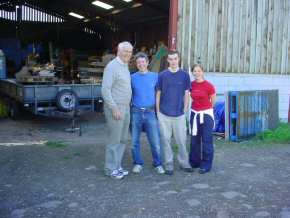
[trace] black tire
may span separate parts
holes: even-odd
[[[59,91],[56,97],[56,104],[59,110],[66,112],[72,111],[78,108],[79,103],[79,99],[75,92],[71,90],[66,89]]]

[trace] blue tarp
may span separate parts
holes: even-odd
[[[215,125],[214,132],[224,133],[225,131],[225,102],[223,101],[219,101],[221,102],[216,102],[215,107],[214,105],[214,109]]]
[[[0,49],[5,53],[6,59],[11,60],[15,63],[16,67],[20,67],[22,62],[26,60],[27,56],[32,53],[33,53],[33,44],[30,44],[25,47],[22,47],[20,42],[21,41],[15,38],[3,38],[1,39],[0,40]],[[35,53],[40,54],[43,52],[43,49],[41,44],[35,44]]]
[[[7,60],[12,60],[15,64],[16,66],[20,66],[21,64],[22,58],[22,54],[20,42],[19,40],[11,38],[7,39],[0,39],[0,49],[5,53],[6,59]]]

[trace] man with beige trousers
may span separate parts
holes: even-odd
[[[130,104],[132,92],[131,89],[131,79],[128,64],[132,55],[133,46],[127,41],[119,43],[118,48],[117,57],[108,63],[104,71],[101,90],[104,103],[104,110],[108,131],[108,141],[106,146],[105,163],[104,169],[105,171],[105,175],[109,176],[114,179],[121,179],[129,173],[128,171],[123,169],[121,165],[125,148],[125,144],[128,137],[130,118]]]

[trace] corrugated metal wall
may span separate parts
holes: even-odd
[[[253,73],[274,74],[290,74],[290,0],[184,0],[180,0],[179,4],[178,39],[177,46],[182,56],[182,67],[187,68],[200,61],[208,72]]]
[[[41,9],[35,6],[27,4],[22,4],[24,5],[19,5],[15,6],[15,10],[14,11],[10,11],[0,10],[0,19],[3,19],[11,21],[28,21],[36,22],[57,23],[61,23],[65,21],[62,16],[52,12],[47,12],[43,9]]]

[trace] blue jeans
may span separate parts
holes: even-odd
[[[195,136],[191,136],[191,144],[190,148],[189,159],[190,165],[194,168],[199,168],[197,167],[204,169],[208,171],[211,170],[214,156],[213,138],[212,131],[214,124],[213,118],[206,114],[204,116],[204,123],[200,125],[200,117],[201,116],[197,115],[197,135]],[[192,113],[191,115],[190,122],[192,128],[192,126],[194,113]]]
[[[145,130],[149,143],[151,147],[151,151],[153,159],[153,166],[156,167],[161,165],[160,142],[159,130],[158,123],[155,112],[153,109],[143,110],[133,107],[131,111],[131,115],[132,137],[132,149],[133,163],[135,164],[142,165],[145,163],[144,162],[141,155],[141,151],[140,138],[142,130],[143,129]]]

